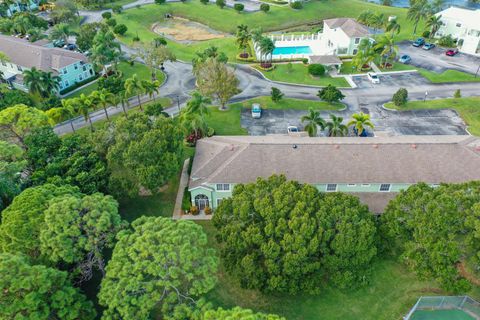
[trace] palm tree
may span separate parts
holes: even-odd
[[[52,28],[49,37],[52,40],[61,40],[65,43],[69,42],[68,41],[69,36],[73,34],[71,30],[69,25],[65,23],[59,23]]]
[[[373,34],[376,35],[376,33],[377,29],[382,27],[385,23],[385,16],[382,12],[381,14],[371,14],[367,21],[369,26],[373,27]]]
[[[206,122],[205,118],[198,114],[185,112],[182,112],[182,114],[180,118],[181,123],[187,135],[193,132],[194,132],[195,136],[197,136],[200,132],[203,136],[208,130],[208,126]]]
[[[74,129],[72,118],[75,114],[75,100],[73,99],[64,99],[62,100],[61,101],[62,107],[52,108],[46,111],[46,114],[53,123],[54,124],[56,124],[67,120],[71,120],[69,122],[71,126],[72,131],[75,133],[75,127]]]
[[[153,100],[155,103],[155,94],[157,94],[159,93],[159,89],[160,83],[158,80],[151,81],[147,80],[142,80],[141,82],[142,88],[143,86],[144,93],[148,94],[151,100],[153,96]]]
[[[370,119],[370,115],[362,112],[351,115],[352,116],[352,120],[348,122],[347,126],[353,126],[355,131],[359,137],[360,136],[361,136],[364,131],[366,127],[370,127],[373,130],[374,126]]]
[[[28,89],[31,94],[35,96],[40,97],[42,96],[43,88],[43,76],[42,71],[36,69],[36,67],[33,67],[29,70],[24,70],[23,73],[24,83]]]
[[[211,104],[211,102],[210,98],[206,97],[205,97],[198,92],[196,91],[192,93],[192,97],[187,103],[187,105],[185,109],[185,113],[193,114],[197,114],[203,117],[209,114],[210,112],[208,108],[209,104]]]
[[[93,110],[96,106],[94,97],[90,96],[86,96],[85,94],[81,94],[78,98],[75,99],[75,104],[79,113],[84,117],[85,121],[89,121],[90,126],[92,133],[94,130],[90,115],[90,110]]]
[[[326,123],[322,117],[321,119],[320,112],[316,111],[312,108],[309,109],[309,114],[301,117],[301,121],[302,123],[308,121],[308,124],[304,127],[310,137],[314,137],[317,136],[318,127],[320,126],[320,128],[324,131]]]
[[[342,117],[338,117],[333,114],[330,114],[330,121],[327,122],[325,126],[326,127],[328,131],[328,135],[331,137],[335,137],[344,136],[348,133],[348,128],[341,122],[343,122],[343,118]]]
[[[266,37],[263,37],[260,41],[259,43],[261,56],[261,65],[264,60],[262,59],[268,57],[270,57],[269,61],[271,65],[272,59],[272,54],[275,48],[275,46],[273,42],[270,38]]]
[[[387,21],[386,26],[386,30],[387,32],[391,32],[392,38],[394,35],[395,34],[399,34],[400,30],[401,32],[401,27],[399,23],[398,23],[396,19],[392,19],[391,21]]]
[[[366,25],[370,25],[369,24],[370,21],[372,16],[376,14],[371,10],[365,10],[361,12],[357,19],[358,22]]]
[[[137,95],[137,98],[139,106],[141,111],[143,111],[142,104],[141,105],[140,95],[143,91],[144,89],[141,82],[138,78],[136,74],[133,75],[133,76],[125,81],[124,87],[127,95],[129,96],[133,95]]]
[[[252,36],[248,29],[248,26],[242,24],[242,25],[237,26],[236,40],[237,46],[238,44],[239,49],[243,50],[242,58],[248,58],[248,53],[247,55],[246,50],[248,47],[250,39],[251,41]]]
[[[358,47],[358,51],[356,55],[353,57],[352,61],[353,65],[357,68],[358,71],[360,71],[364,65],[368,64],[368,65],[375,59],[376,55],[376,53],[372,45],[372,42],[368,39],[362,39]]]
[[[417,29],[419,21],[423,19],[431,14],[432,9],[428,1],[429,0],[414,0],[412,4],[407,13],[407,19],[412,20],[414,24],[414,27],[413,34],[416,34]]]
[[[41,72],[41,83],[42,91],[43,95],[47,97],[51,95],[54,92],[58,92],[58,91],[60,87],[61,78],[58,76],[53,76],[51,72]]]
[[[380,51],[381,57],[381,65],[386,65],[389,59],[394,59],[396,56],[398,52],[398,48],[395,44],[394,36],[389,34],[385,34],[380,37],[380,38],[375,46],[375,49]]]
[[[442,16],[441,15],[435,16],[437,15],[431,15],[428,19],[426,23],[426,25],[429,29],[430,27],[430,39],[434,38],[436,34],[440,28],[443,24],[441,20]]]
[[[100,105],[104,110],[105,116],[106,114],[107,121],[111,122],[110,121],[107,109],[107,105],[108,106],[116,103],[114,98],[115,96],[111,93],[104,89],[100,91],[95,91],[91,93],[91,97],[93,98],[96,105]]]

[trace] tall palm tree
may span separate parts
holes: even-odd
[[[43,95],[47,97],[51,95],[51,94],[59,91],[61,78],[58,76],[53,76],[52,72],[42,72],[41,78],[41,82],[42,90]]]
[[[198,114],[202,117],[209,114],[210,112],[208,108],[208,107],[211,103],[211,99],[200,94],[200,93],[196,91],[192,93],[192,97],[187,103],[185,110],[186,113],[194,114]]]
[[[378,14],[374,14],[370,15],[367,21],[369,26],[370,26],[373,28],[374,34],[375,36],[376,34],[377,29],[381,28],[385,23],[386,19],[385,20],[385,15],[382,13]]]
[[[308,121],[307,125],[305,125],[305,129],[310,137],[314,137],[317,136],[318,128],[319,126],[323,131],[325,128],[326,124],[323,118],[321,118],[320,113],[321,112],[316,111],[312,108],[309,109],[309,114],[301,117],[301,121],[302,123]]]
[[[73,34],[71,30],[69,25],[65,23],[60,23],[52,27],[50,32],[49,37],[52,40],[61,40],[65,43],[69,42],[68,41],[69,36]]]
[[[90,111],[94,109],[96,105],[94,97],[90,96],[86,96],[85,94],[81,94],[78,98],[75,99],[75,104],[78,111],[84,118],[85,120],[89,122],[92,133],[94,130],[90,115]]]
[[[372,16],[376,14],[371,10],[365,10],[360,13],[361,14],[357,17],[357,21],[365,25],[369,25],[369,23],[371,19]]]
[[[338,117],[333,114],[330,114],[330,121],[327,122],[325,126],[326,127],[328,131],[328,135],[331,137],[338,137],[345,136],[348,132],[348,128],[343,123],[343,119],[342,117]]]
[[[206,122],[205,118],[198,114],[193,113],[183,112],[180,118],[181,124],[187,134],[187,135],[193,132],[196,137],[200,132],[203,136],[208,130],[208,126]]]
[[[375,58],[377,54],[374,49],[372,43],[369,39],[362,39],[358,47],[358,51],[356,55],[353,57],[352,62],[355,67],[356,67],[358,71],[360,71],[364,65],[368,64],[369,65]]]
[[[142,104],[141,105],[140,95],[143,91],[144,89],[141,82],[138,78],[136,74],[133,75],[133,76],[125,81],[124,87],[127,95],[131,96],[132,95],[136,95],[137,97],[138,102],[140,110],[143,111]]]
[[[386,26],[386,31],[391,33],[391,34],[393,38],[394,34],[399,34],[399,33],[401,30],[401,26],[396,19],[392,19],[391,21],[387,21]]]
[[[429,29],[430,27],[430,39],[434,38],[436,34],[440,28],[443,24],[441,20],[442,16],[441,15],[435,16],[437,15],[431,15],[428,19],[426,23],[426,25]]]
[[[380,51],[381,57],[381,64],[385,65],[390,59],[394,59],[398,53],[398,48],[395,43],[394,37],[390,34],[385,34],[380,37],[380,38],[375,46],[375,49]]]
[[[370,127],[373,130],[374,126],[370,119],[370,115],[362,112],[351,115],[352,116],[352,120],[348,122],[347,126],[353,126],[355,131],[359,137],[360,136],[361,136],[364,131],[366,127]]]
[[[153,100],[155,103],[155,94],[157,94],[159,93],[159,89],[160,83],[158,80],[151,81],[147,80],[142,80],[141,83],[142,86],[145,94],[147,94],[150,98],[151,100],[153,96]]]
[[[52,108],[46,111],[46,114],[54,125],[55,124],[68,120],[71,126],[71,128],[74,133],[76,132],[73,123],[72,118],[75,114],[75,99],[64,99],[60,101],[62,105],[61,107]]]
[[[91,93],[91,96],[94,100],[95,104],[101,106],[103,109],[107,119],[110,123],[110,119],[108,114],[107,107],[115,103],[114,95],[106,90],[104,89],[100,91],[95,91]]]
[[[424,19],[430,15],[432,11],[432,9],[428,1],[429,0],[414,0],[416,1],[412,1],[412,4],[407,13],[407,19],[413,21],[414,25],[413,35],[414,34],[416,34],[417,28],[419,23],[421,19]]]
[[[250,39],[251,41],[252,36],[248,29],[248,26],[243,24],[238,26],[237,25],[236,41],[237,45],[243,52],[242,57],[244,58],[248,57],[248,53],[247,55],[246,50],[248,47]]]
[[[24,83],[28,89],[31,94],[38,97],[41,97],[43,92],[43,84],[42,75],[43,77],[42,71],[41,71],[35,68],[37,67],[33,67],[29,70],[24,70],[23,73]]]
[[[266,57],[270,57],[269,61],[271,65],[272,59],[272,54],[275,48],[275,46],[273,42],[270,38],[266,37],[263,37],[260,41],[259,43],[261,55],[261,62],[263,61],[267,61]],[[265,60],[262,59],[265,58]]]

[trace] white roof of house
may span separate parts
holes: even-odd
[[[456,7],[451,7],[436,14],[441,16],[444,18],[448,18],[456,20],[466,25],[473,27],[477,26],[480,30],[480,9],[474,10]]]

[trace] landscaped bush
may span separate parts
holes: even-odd
[[[109,19],[112,17],[112,13],[108,11],[104,12],[103,11],[102,16],[103,18],[108,20]]]
[[[244,5],[240,3],[235,3],[234,5],[234,9],[239,13],[244,10]]]
[[[308,70],[309,74],[313,75],[314,76],[323,76],[325,73],[325,67],[321,64],[311,64],[308,66]]]
[[[296,9],[302,9],[303,7],[303,5],[301,1],[295,1],[290,4],[291,8]]]
[[[188,187],[185,187],[184,190],[184,192],[182,200],[182,210],[186,211],[190,211],[189,210],[191,206],[191,195],[188,189]]]
[[[334,86],[330,84],[328,86],[320,90],[319,91],[317,95],[321,100],[332,103],[333,102],[338,102],[344,98],[346,98],[345,97],[341,91]]]
[[[427,38],[431,37],[430,36],[430,31],[428,30],[426,30],[422,33],[422,37]]]
[[[260,10],[266,13],[270,10],[270,5],[266,4],[267,3],[262,3],[260,6]]]
[[[214,128],[210,127],[208,127],[207,133],[207,137],[212,137],[215,133],[215,132]]]
[[[393,95],[392,99],[393,103],[397,106],[402,106],[406,104],[408,100],[408,92],[405,88],[401,88]]]
[[[115,34],[122,35],[123,35],[127,32],[128,28],[123,24],[118,24],[120,25],[116,25],[113,30]]]
[[[440,46],[449,47],[454,47],[456,44],[456,40],[451,37],[451,35],[441,37],[438,41],[438,43]]]
[[[106,22],[107,25],[113,28],[114,27],[115,27],[117,23],[115,19],[113,17],[112,19],[108,19]]]
[[[282,99],[284,95],[281,91],[281,90],[275,87],[272,87],[271,90],[271,99],[273,102],[277,102],[281,100]]]
[[[205,5],[209,3],[209,0],[200,0],[201,3]]]
[[[454,92],[454,98],[461,98],[461,91],[462,90],[458,89]]]
[[[120,5],[115,5],[113,6],[112,7],[112,11],[117,14],[118,14],[122,13],[123,9],[124,8]]]
[[[207,206],[208,207],[205,207],[204,211],[205,215],[210,215],[212,214],[212,210],[211,208]]]
[[[165,0],[155,0],[155,3],[159,5],[163,4],[167,1]]]
[[[303,58],[302,61],[303,64],[307,65],[308,63],[308,58]]]
[[[216,5],[221,8],[223,9],[226,5],[226,4],[225,0],[216,0]]]
[[[191,206],[189,212],[189,213],[193,215],[197,215],[199,214],[199,210],[197,206]]]

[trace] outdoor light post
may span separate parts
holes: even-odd
[[[179,114],[180,114],[180,106],[179,95],[176,96],[177,101],[177,105]]]
[[[424,99],[424,101],[425,103],[428,95],[428,91],[426,91],[425,94]]]
[[[479,60],[479,65],[475,74],[475,78],[477,78],[477,76],[480,70],[480,62]]]

